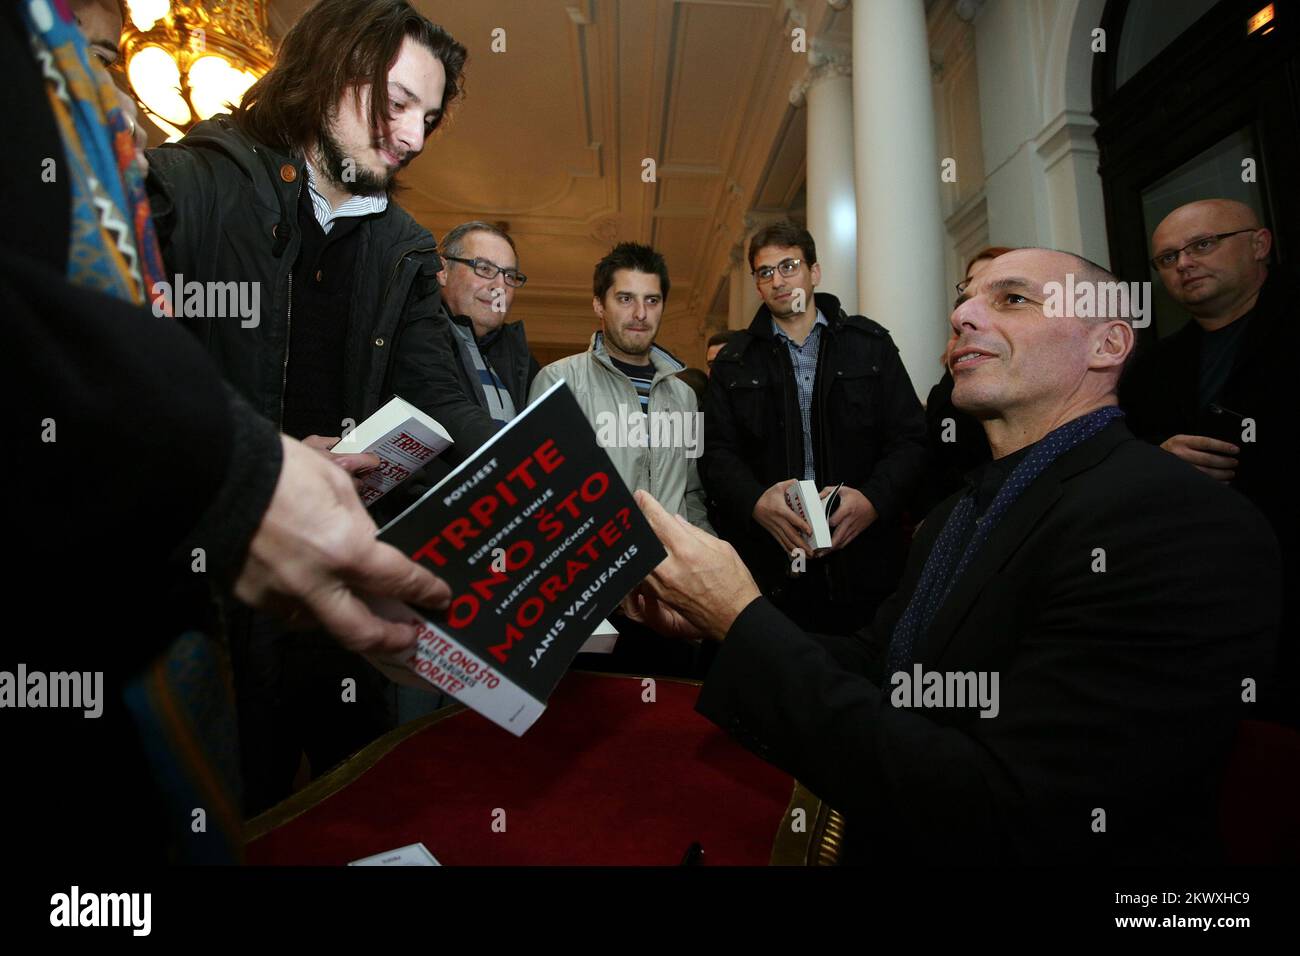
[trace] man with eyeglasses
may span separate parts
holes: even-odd
[[[821,279],[813,236],[796,224],[785,220],[761,229],[749,243],[749,264],[763,302],[748,329],[736,331],[711,368],[703,474],[721,517],[724,535],[736,546],[763,589],[779,608],[803,625],[827,633],[849,633],[864,624],[899,581],[903,557],[902,509],[921,479],[927,455],[924,413],[896,348],[884,327],[866,317],[849,314],[835,296],[813,291]],[[831,552],[822,558],[806,553],[806,524],[786,503],[785,490],[800,479],[814,480],[824,496],[841,484],[838,501],[828,519],[832,534]]]
[[[529,350],[523,322],[506,322],[516,291],[528,280],[518,269],[518,257],[514,241],[505,231],[488,222],[472,221],[457,226],[445,236],[442,246],[443,270],[437,275],[443,287],[443,302],[450,319],[451,340],[466,393],[499,425],[511,421],[527,404],[529,388],[540,367]]]
[[[1222,779],[1239,721],[1254,710],[1242,701],[1243,679],[1259,673],[1277,636],[1278,548],[1263,518],[1245,500],[1130,434],[1116,405],[1116,385],[1135,341],[1127,309],[1056,310],[1049,290],[1075,278],[1095,285],[1117,277],[1080,256],[1044,249],[1020,249],[999,257],[963,290],[951,315],[954,404],[982,422],[993,455],[920,526],[899,589],[856,636],[832,636],[799,627],[764,598],[732,547],[672,520],[643,492],[636,499],[669,555],[623,604],[628,616],[665,634],[718,641],[719,650],[697,702],[698,711],[764,759],[792,775],[847,818],[845,861],[877,866],[882,859],[917,859],[932,863],[1213,863],[1221,860],[1218,810]],[[976,694],[975,681],[988,681],[989,694]]]
[[[1269,265],[1273,236],[1245,203],[1211,198],[1180,206],[1159,223],[1152,237],[1152,264],[1169,294],[1194,320],[1138,357],[1123,383],[1120,397],[1135,434],[1164,448],[1210,477],[1231,486],[1252,501],[1269,520],[1282,546],[1287,596],[1300,590],[1300,524],[1289,468],[1300,438],[1291,390],[1292,319],[1300,296],[1300,279],[1293,269]],[[1285,606],[1277,685],[1260,684],[1260,712],[1300,727],[1300,657],[1297,653],[1297,599],[1289,596]]]

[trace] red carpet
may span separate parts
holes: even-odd
[[[706,865],[766,865],[792,793],[793,779],[747,752],[692,709],[700,688],[659,679],[654,703],[643,702],[641,679],[572,673],[560,683],[546,713],[523,738],[516,739],[473,712],[461,712],[437,722],[404,741],[340,791],[248,845],[247,858],[251,864],[336,865],[419,841],[446,865],[677,865],[693,840],[701,844]],[[505,810],[505,832],[492,832],[493,812]]]

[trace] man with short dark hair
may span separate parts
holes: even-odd
[[[456,442],[443,457],[460,458],[495,434],[495,423],[465,392],[447,353],[448,322],[439,305],[437,274],[442,268],[432,236],[391,200],[398,172],[418,156],[459,95],[467,53],[461,44],[402,0],[322,0],[303,14],[283,38],[274,66],[244,94],[241,108],[197,124],[180,142],[149,151],[151,205],[169,278],[243,290],[255,305],[251,315],[194,314],[187,300],[177,317],[197,335],[228,379],[250,404],[287,433],[320,450],[332,447],[344,430],[371,415],[395,393],[440,421]],[[313,775],[321,773],[393,726],[391,685],[360,656],[343,652],[320,632],[286,635],[274,622],[234,607],[230,616],[232,655],[240,711],[247,813],[260,811],[288,794],[304,750]]]
[[[517,290],[526,282],[526,276],[519,271],[517,251],[513,239],[496,225],[480,221],[471,221],[454,227],[444,238],[442,245],[443,270],[439,273],[444,305],[450,320],[450,330],[464,390],[500,425],[509,421],[527,405],[528,390],[540,367],[529,349],[523,322],[506,322]]]
[[[656,343],[670,286],[667,264],[661,254],[647,245],[628,242],[618,244],[596,264],[593,279],[593,308],[600,323],[587,350],[543,367],[532,385],[530,397],[533,401],[557,381],[565,379],[629,489],[647,489],[665,502],[665,506],[697,526],[710,531],[696,464],[701,439],[696,398],[692,389],[675,374],[687,367]]]
[[[785,220],[758,231],[749,243],[749,262],[763,302],[748,329],[736,331],[717,357],[711,371],[703,474],[721,515],[723,535],[735,544],[771,599],[796,620],[829,633],[849,633],[862,625],[897,584],[905,545],[900,522],[904,506],[921,478],[926,456],[924,414],[897,350],[885,328],[867,317],[849,314],[835,296],[814,291],[821,278],[813,237],[799,225]],[[787,505],[786,491],[796,480],[814,480],[824,496],[842,483],[838,504],[829,516],[832,551],[823,558],[806,553],[807,524]]]
[[[1170,296],[1192,315],[1192,321],[1139,356],[1123,381],[1120,397],[1135,433],[1244,495],[1265,514],[1282,544],[1286,596],[1276,684],[1262,683],[1259,700],[1261,712],[1300,727],[1300,599],[1300,509],[1296,508],[1291,465],[1300,437],[1290,389],[1292,316],[1300,299],[1300,279],[1293,269],[1268,265],[1273,237],[1247,205],[1236,201],[1215,199],[1186,203],[1159,223],[1151,239],[1152,263]]]
[[[1052,290],[1115,278],[1077,255],[1024,248],[1001,256],[963,291],[950,320],[956,336],[949,354],[956,406],[982,420],[994,458],[929,515],[913,544],[902,583],[868,628],[849,638],[807,633],[766,600],[730,546],[675,523],[644,493],[637,498],[670,555],[625,604],[631,616],[664,632],[723,641],[698,702],[699,711],[846,815],[847,833],[864,862],[908,858],[931,862],[1134,863],[1208,862],[1218,858],[1218,804],[1223,774],[1247,689],[1266,664],[1277,629],[1278,550],[1265,521],[1245,500],[1130,434],[1116,403],[1117,381],[1134,342],[1128,318],[1057,310]]]

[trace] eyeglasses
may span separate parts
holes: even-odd
[[[785,258],[775,266],[763,266],[752,273],[760,283],[770,282],[775,272],[779,271],[781,276],[788,278],[796,274],[799,270],[802,260],[797,258]]]
[[[506,284],[514,288],[522,287],[527,280],[526,276],[514,269],[503,268],[485,259],[480,258],[468,259],[454,256],[444,255],[444,259],[470,266],[476,274],[482,278],[489,280],[495,279],[499,273],[504,275]]]
[[[1152,267],[1158,270],[1166,270],[1174,267],[1182,253],[1186,252],[1191,258],[1198,259],[1207,255],[1217,248],[1224,239],[1238,234],[1259,231],[1256,227],[1206,236],[1195,240],[1180,249],[1163,252],[1149,260]]]

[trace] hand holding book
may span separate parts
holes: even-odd
[[[877,519],[878,514],[873,504],[860,491],[850,486],[842,485],[835,490],[837,497],[836,504],[827,506],[828,524],[832,531],[831,546],[832,550],[837,550],[847,546]],[[824,489],[823,495],[832,489]]]
[[[787,555],[798,549],[804,549],[806,537],[813,532],[806,518],[790,503],[789,490],[799,484],[796,478],[776,483],[767,489],[755,504],[752,515],[755,521],[771,534]]]
[[[331,450],[341,441],[339,437],[312,435],[302,439],[302,444],[323,454],[337,466],[342,468],[351,478],[354,486],[360,494],[363,490],[365,475],[382,464],[382,460],[376,455],[370,452],[354,453],[337,453],[331,454]]]

